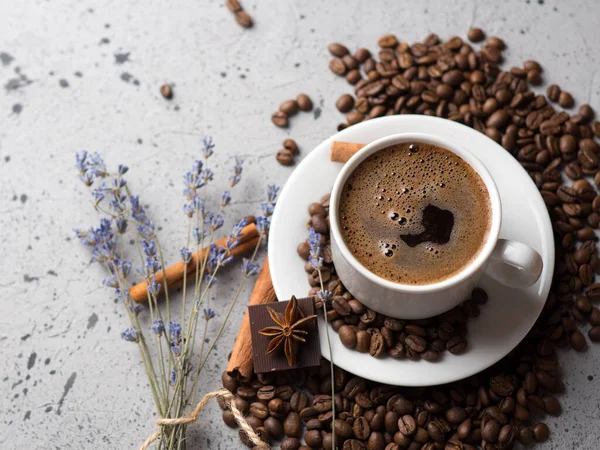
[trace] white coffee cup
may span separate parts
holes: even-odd
[[[471,153],[456,143],[429,134],[413,133],[405,133],[385,137],[372,142],[357,152],[345,165],[337,177],[332,190],[329,213],[333,262],[340,280],[353,296],[367,307],[387,316],[408,319],[415,319],[431,317],[449,310],[469,297],[471,292],[484,273],[506,285],[517,288],[523,288],[534,284],[541,275],[543,264],[541,256],[534,250],[525,244],[511,240],[499,239],[501,226],[502,208],[497,186],[485,166]],[[459,273],[441,281],[423,285],[410,285],[394,282],[376,275],[363,266],[353,255],[346,245],[340,231],[339,202],[343,187],[347,179],[360,163],[373,154],[387,147],[401,143],[426,143],[444,148],[459,156],[477,172],[487,187],[492,211],[490,229],[485,242],[476,258]]]

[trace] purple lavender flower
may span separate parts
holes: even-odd
[[[184,204],[183,210],[186,215],[191,218],[197,213],[200,214],[200,219],[204,219],[205,215],[205,211],[204,204],[203,200],[197,195],[193,195],[191,198],[190,203]]]
[[[161,286],[157,281],[155,277],[153,277],[151,281],[148,285],[147,289],[150,294],[155,296],[159,294],[161,287]]]
[[[155,237],[155,231],[154,226],[152,222],[148,220],[145,221],[145,222],[138,225],[138,232],[143,239],[147,239],[147,240],[151,239]]]
[[[140,304],[137,303],[133,305],[133,306],[131,309],[132,313],[137,316],[140,312],[144,310],[144,306]]]
[[[234,248],[238,245],[240,240],[243,235],[242,230],[248,224],[247,219],[243,218],[235,224],[227,238],[225,247],[228,251]]]
[[[126,232],[127,228],[127,220],[123,217],[118,217],[115,221],[115,223],[117,230],[120,234],[124,234]]]
[[[209,308],[204,308],[203,311],[203,315],[205,320],[207,321],[215,317],[215,312],[213,309]]]
[[[157,272],[161,269],[161,266],[158,260],[154,257],[146,257],[144,266],[147,273],[153,274]]]
[[[268,217],[262,216],[260,216],[256,218],[256,226],[260,234],[266,237],[268,233],[270,226],[270,221]]]
[[[104,279],[103,278],[102,284],[107,287],[114,288],[118,288],[118,283],[117,279],[115,275],[112,275],[108,277]]]
[[[190,262],[192,256],[192,252],[186,247],[184,247],[180,249],[180,253],[182,261],[182,262],[186,263],[186,264]]]
[[[226,207],[229,203],[231,200],[231,196],[229,191],[224,191],[221,197],[220,206],[222,207]]]
[[[224,220],[223,216],[220,214],[215,215],[211,214],[208,224],[213,232],[217,230],[223,226]]]
[[[281,188],[277,185],[273,184],[267,186],[267,201],[273,203],[275,202],[279,193],[280,189]]]
[[[118,268],[122,277],[126,279],[130,272],[132,267],[132,263],[131,261],[123,260],[116,260],[116,265]]]
[[[204,281],[207,288],[212,288],[218,281],[218,280],[213,274],[209,274],[207,273],[204,278]]]
[[[137,222],[141,224],[145,223],[147,219],[146,213],[144,207],[140,204],[138,196],[130,196],[129,199],[131,207],[131,215],[133,219]]]
[[[96,178],[103,178],[107,176],[106,168],[102,159],[98,153],[91,154],[86,151],[76,154],[76,167],[79,172],[80,178],[85,185],[90,186],[92,185]]]
[[[197,243],[200,244],[208,234],[208,230],[206,229],[203,230],[197,227],[195,227],[192,232],[192,234]]]
[[[203,148],[202,150],[204,158],[207,159],[214,153],[214,149],[215,145],[212,140],[212,137],[208,136],[204,137],[202,142],[203,144]]]
[[[96,206],[101,203],[103,199],[104,199],[107,192],[111,192],[107,185],[104,181],[100,184],[100,186],[93,189],[92,192],[92,196],[94,200],[94,205]]]
[[[155,334],[160,335],[164,332],[165,328],[162,319],[159,318],[154,320],[152,326],[152,330]]]
[[[332,297],[332,293],[328,290],[319,290],[317,293],[317,295],[321,300],[326,301],[331,299]]]
[[[322,268],[323,260],[320,255],[321,251],[321,246],[320,242],[321,236],[320,234],[315,232],[314,228],[310,227],[309,232],[308,242],[310,249],[309,260],[313,268],[318,269]]]
[[[276,201],[280,188],[279,186],[273,184],[267,186],[267,192],[266,201],[260,203],[262,215],[266,217],[270,217],[273,213],[276,203]]]
[[[156,245],[154,240],[149,240],[149,241],[145,239],[141,241],[142,249],[143,251],[146,256],[156,256]]]
[[[129,170],[127,166],[120,164],[118,167],[118,173],[119,175],[123,175],[129,171],[127,170]]]
[[[260,268],[259,264],[247,258],[243,258],[241,269],[242,272],[245,277],[248,277],[256,275],[259,272]]]
[[[121,333],[121,337],[125,340],[129,342],[137,342],[139,341],[139,337],[138,332],[135,328],[127,328]]]
[[[233,187],[241,181],[241,176],[243,169],[243,162],[245,161],[237,156],[235,156],[235,164],[233,169],[233,173],[229,178],[229,183],[230,187]]]
[[[168,326],[169,338],[170,342],[173,344],[178,344],[181,342],[181,338],[182,328],[181,324],[174,321],[170,321]]]
[[[176,384],[177,378],[175,370],[171,370],[169,377],[169,381],[171,385],[172,386],[174,386]]]

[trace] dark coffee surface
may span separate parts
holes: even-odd
[[[421,285],[438,282],[457,274],[479,254],[490,228],[492,214],[488,191],[479,175],[463,160],[446,149],[422,143],[410,144],[406,143],[385,148],[363,161],[350,176],[342,191],[339,210],[342,236],[351,252],[368,270],[390,281],[406,284]]]

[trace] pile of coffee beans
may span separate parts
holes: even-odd
[[[271,119],[274,125],[283,128],[287,128],[289,124],[289,117],[294,116],[299,111],[308,112],[313,109],[313,102],[307,94],[301,93],[295,99],[290,99],[285,101],[279,106],[279,110],[272,115]]]
[[[332,260],[329,232],[329,194],[322,198],[320,202],[311,204],[308,209],[310,218],[307,223],[307,228],[313,227],[321,236],[324,266],[320,275],[325,286],[334,296],[327,305],[329,321],[345,347],[379,358],[387,356],[397,359],[407,358],[415,360],[422,359],[431,362],[438,361],[445,351],[455,354],[462,354],[468,349],[467,332],[467,320],[480,314],[480,307],[487,302],[487,293],[479,288],[475,289],[470,298],[448,312],[432,318],[417,320],[402,320],[384,316],[366,307],[348,292],[337,276]],[[320,288],[319,272],[314,269],[308,260],[310,248],[305,240],[297,246],[297,251],[300,257],[307,261],[305,265],[309,283],[312,287],[308,294],[315,297],[318,311],[322,306],[316,295]]]
[[[477,50],[457,36],[442,42],[436,34],[430,34],[424,41],[410,45],[399,41],[393,34],[379,38],[378,62],[367,49],[358,49],[352,56],[347,48],[340,44],[331,44],[329,49],[334,57],[329,67],[355,85],[354,94],[342,94],[337,104],[339,110],[346,113],[346,123],[340,124],[339,129],[382,115],[412,113],[438,116],[469,125],[499,143],[519,161],[540,190],[549,211],[554,228],[557,252],[553,286],[540,323],[545,325],[544,336],[560,347],[570,346],[579,351],[586,349],[586,340],[581,330],[587,321],[592,327],[587,333],[591,341],[600,341],[600,310],[592,304],[600,298],[600,285],[593,282],[600,269],[595,230],[600,226],[600,147],[595,138],[600,137],[600,122],[594,120],[594,110],[584,103],[574,115],[555,108],[550,102],[557,102],[562,108],[570,108],[575,104],[572,95],[554,84],[547,87],[546,96],[530,91],[530,85],[540,85],[542,69],[539,63],[531,60],[505,71],[499,68],[505,44],[501,38],[491,37]],[[473,29],[467,32],[472,41],[481,41],[486,37],[482,30]]]
[[[249,28],[253,26],[253,21],[251,17],[248,13],[244,11],[241,5],[238,0],[226,0],[225,3],[226,7],[233,13],[238,24],[245,28]]]
[[[590,105],[582,105],[574,115],[558,110],[551,103],[567,108],[574,106],[573,96],[555,85],[548,86],[546,96],[533,92],[530,87],[541,83],[542,68],[535,60],[505,71],[499,68],[505,43],[497,37],[489,37],[478,50],[456,36],[442,43],[437,35],[431,34],[424,41],[410,45],[389,34],[380,38],[377,61],[366,48],[352,54],[340,44],[329,46],[334,58],[329,67],[355,86],[355,92],[337,103],[347,115],[340,129],[380,115],[412,113],[434,115],[463,123],[476,129],[498,142],[518,160],[539,188],[550,213],[556,241],[556,264],[551,291],[539,319],[523,341],[501,361],[478,375],[448,385],[424,388],[399,388],[373,383],[351,375],[338,368],[334,369],[335,396],[332,402],[329,365],[324,363],[317,371],[301,370],[255,377],[250,383],[240,383],[224,375],[222,384],[236,393],[238,406],[247,413],[250,424],[268,441],[280,441],[282,450],[331,449],[331,423],[335,419],[336,447],[345,450],[476,450],[512,449],[517,442],[527,445],[549,439],[549,429],[542,421],[544,414],[557,415],[562,411],[556,395],[564,392],[557,354],[558,349],[586,350],[587,342],[600,340],[600,284],[593,281],[600,268],[595,232],[600,224],[600,148],[596,140],[600,135],[600,126]],[[473,29],[467,33],[472,42],[485,41],[483,30]],[[225,423],[232,424],[230,411],[223,411]],[[336,418],[331,412],[331,403],[336,404]]]
[[[247,421],[265,442],[278,443],[281,450],[332,449],[332,422],[335,421],[336,448],[346,450],[475,450],[479,448],[486,450],[511,449],[517,441],[526,444],[548,440],[549,428],[537,420],[545,414],[558,415],[562,409],[554,395],[565,388],[556,375],[558,365],[553,347],[546,341],[539,341],[537,345],[528,339],[519,349],[500,363],[478,375],[453,384],[429,388],[398,388],[371,382],[338,368],[334,368],[334,383],[335,397],[331,398],[332,391],[330,365],[324,360],[319,368],[257,375],[249,382],[241,383],[224,373],[222,377],[223,385],[236,394],[235,405],[246,414]],[[223,420],[228,426],[237,427],[233,415],[223,404]],[[240,431],[240,438],[246,445],[251,446],[245,434]],[[331,404],[335,404],[336,414],[334,418]]]
[[[283,148],[277,152],[276,156],[276,160],[282,165],[290,166],[294,164],[296,155],[299,153],[299,149],[297,143],[292,139],[288,139],[290,138],[284,140],[282,144]]]

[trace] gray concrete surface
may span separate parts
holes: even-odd
[[[284,183],[292,169],[278,166],[272,157],[285,136],[293,136],[301,146],[303,155],[333,132],[341,118],[333,103],[348,86],[328,71],[327,43],[335,41],[374,49],[379,36],[390,31],[411,42],[433,30],[443,37],[464,33],[473,24],[506,39],[508,66],[534,57],[545,66],[544,78],[571,90],[579,103],[588,102],[599,108],[598,72],[600,68],[600,3],[593,0],[565,2],[554,0],[484,0],[378,1],[242,0],[257,23],[254,29],[242,30],[220,1],[92,0],[3,0],[0,4],[0,370],[0,448],[5,449],[135,449],[153,430],[154,415],[142,368],[134,348],[118,336],[127,321],[107,290],[99,285],[104,273],[89,264],[89,254],[73,237],[72,228],[92,224],[96,218],[74,170],[74,152],[84,149],[101,152],[111,166],[122,162],[130,166],[129,182],[144,200],[161,231],[170,262],[175,260],[185,233],[181,208],[181,176],[198,152],[201,136],[211,134],[217,143],[217,163],[227,169],[237,153],[247,160],[242,187],[235,195],[230,217],[256,211],[265,181]],[[560,356],[566,376],[567,393],[561,397],[564,415],[549,422],[553,438],[540,449],[597,449],[600,436],[600,346],[583,353],[568,352]],[[230,449],[240,447],[237,434],[221,425],[218,408],[212,405],[191,433],[190,448]],[[289,132],[274,128],[268,119],[281,101],[303,91],[310,94],[318,107],[314,113],[294,116]],[[215,388],[245,307],[241,303],[201,383],[206,391]],[[230,295],[237,273],[222,278],[213,302],[220,313]],[[157,91],[163,82],[175,83],[175,99],[167,103]]]

